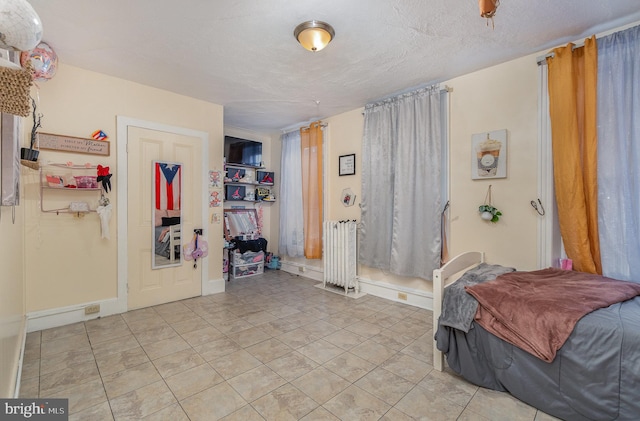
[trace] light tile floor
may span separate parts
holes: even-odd
[[[429,311],[367,295],[354,299],[315,288],[317,282],[280,271],[269,271],[264,275],[228,282],[226,293],[194,298],[28,334],[20,393],[21,397],[69,398],[70,420],[239,420],[244,421],[257,420],[528,420],[545,421],[553,418],[505,394],[473,386],[450,371],[438,372],[432,366],[432,315]]]

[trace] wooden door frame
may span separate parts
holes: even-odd
[[[208,203],[207,199],[208,195],[209,141],[209,136],[206,132],[121,116],[117,116],[117,179],[118,183],[117,196],[117,226],[118,266],[117,307],[120,312],[126,312],[128,308],[128,218],[128,153],[127,149],[128,137],[128,128],[133,127],[199,138],[201,142],[202,152],[202,172],[201,176],[202,190],[202,220],[201,224],[202,228],[207,228]],[[208,278],[208,258],[204,258],[200,264],[201,270],[201,294],[205,289]]]

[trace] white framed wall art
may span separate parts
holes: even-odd
[[[471,179],[476,180],[502,178],[507,178],[507,172],[508,151],[507,146],[507,129],[474,134],[472,135],[471,160]]]

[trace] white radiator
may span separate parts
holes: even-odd
[[[345,289],[345,295],[351,288],[358,294],[359,288],[356,275],[357,263],[356,231],[357,223],[352,221],[324,221],[323,228],[323,286],[326,287],[328,283]]]

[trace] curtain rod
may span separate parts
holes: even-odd
[[[609,30],[596,34],[594,34],[596,39],[599,39],[615,33],[621,32],[634,27],[639,26],[640,22],[633,22],[628,24],[627,24],[620,27]],[[553,57],[555,53],[551,52],[537,58],[537,64],[540,65],[546,62],[546,57]],[[580,41],[573,42],[574,45],[572,49],[580,48],[580,47],[584,46],[584,40]]]
[[[303,126],[297,129],[300,130],[307,130],[311,128],[311,125],[307,125],[309,126]],[[319,126],[323,129],[329,125],[329,123],[321,123],[317,125]]]
[[[300,130],[300,129],[305,127],[304,124],[303,126],[299,126],[296,128],[295,126],[287,128],[280,129],[282,133],[283,134],[291,132]],[[321,124],[320,122],[320,127],[324,128],[328,126],[328,123],[324,122],[322,122]],[[305,124],[309,124],[311,123],[307,123]]]
[[[447,94],[453,92],[454,89],[453,88],[446,85],[445,86],[445,87],[441,89],[440,89],[439,93],[442,94]],[[389,99],[395,97],[393,96],[389,96],[391,97],[387,97],[384,99]],[[366,113],[362,112],[362,116],[363,115]],[[403,94],[398,94],[401,95]],[[394,95],[397,96],[399,95]]]
[[[441,91],[438,91],[442,94],[445,93],[449,93],[453,92],[453,88],[446,85],[445,86],[445,87],[439,90]],[[289,131],[299,130],[299,128],[297,129],[294,128],[290,130],[287,128],[283,129],[281,129],[281,130],[283,134],[286,133],[291,132]],[[323,128],[329,126],[327,125],[329,124],[324,122],[319,125]],[[362,113],[363,115],[365,114],[363,113]]]
[[[546,64],[546,60],[547,58],[551,58],[555,56],[555,53],[552,51],[542,56],[537,57],[536,61],[538,65]],[[582,47],[584,46],[584,40],[583,42],[577,43],[573,43],[572,51]]]
[[[386,100],[391,99],[407,94],[411,94],[426,88],[424,87],[420,88],[417,88],[390,95],[374,101],[373,102],[385,101]],[[453,88],[446,85],[438,91],[442,94],[444,93],[448,93],[453,92]]]
[[[639,22],[633,22],[624,26],[593,35],[591,36],[595,36],[596,40],[610,35],[616,33],[624,31],[631,28],[639,25]],[[541,65],[545,63],[548,57],[554,57],[555,53],[554,55],[553,51],[537,58],[537,64]],[[584,40],[580,41],[572,42],[573,45],[572,50],[579,48],[584,46]],[[586,38],[592,38],[591,37]]]
[[[323,128],[328,126],[328,123],[324,122],[322,122],[318,125]],[[303,126],[298,129],[306,129],[310,128],[310,124],[309,126]]]

